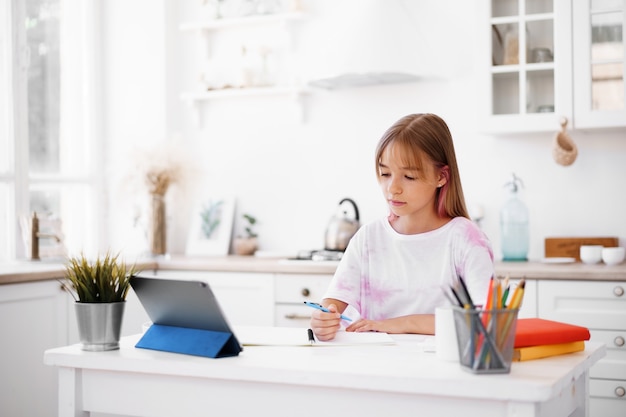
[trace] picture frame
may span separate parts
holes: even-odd
[[[226,256],[229,251],[235,212],[235,198],[227,196],[207,196],[198,200],[192,212],[191,217],[190,228],[186,251],[186,255],[197,255]]]

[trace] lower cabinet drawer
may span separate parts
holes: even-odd
[[[606,356],[596,363],[590,370],[590,374],[591,378],[622,380],[626,380],[626,331],[616,331],[598,330],[590,329],[591,341],[604,343],[606,347]]]
[[[274,297],[275,301],[274,316],[274,322],[276,326],[287,327],[309,327],[310,317],[313,310],[303,304],[305,301],[320,302],[326,291],[332,278],[332,275],[326,274],[277,274],[275,277],[275,288]]]
[[[275,280],[275,301],[278,303],[288,303],[301,304],[306,301],[320,302],[326,291],[332,278],[332,275],[328,275],[304,274],[300,275],[294,274],[277,274]]]
[[[626,282],[586,281],[538,281],[538,317],[584,326],[590,329],[607,330],[626,330]]]
[[[622,417],[626,416],[626,381],[606,380],[592,378],[589,385],[590,393],[590,417]]]
[[[275,313],[274,322],[276,326],[283,327],[309,327],[310,320],[312,309],[308,307],[304,306],[289,304],[281,304],[275,306]]]

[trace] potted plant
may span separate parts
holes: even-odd
[[[254,226],[257,222],[256,218],[249,214],[243,214],[242,217],[246,223],[244,227],[245,235],[243,236],[239,236],[235,239],[234,244],[235,253],[238,255],[252,255],[256,252],[257,248],[257,233],[253,230]]]
[[[75,306],[79,335],[83,350],[94,351],[101,351],[118,349],[126,297],[130,286],[130,278],[137,273],[134,265],[129,267],[125,262],[119,260],[119,255],[111,255],[108,251],[104,257],[99,257],[94,261],[90,261],[82,254],[76,257],[70,257],[66,263],[65,280],[62,284],[66,288],[76,301]]]

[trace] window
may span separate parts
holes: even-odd
[[[94,16],[94,0],[10,0],[2,3],[0,14],[0,79],[2,90],[11,93],[0,95],[0,225],[9,232],[0,234],[0,260],[30,257],[30,218],[35,211],[40,219],[40,232],[52,234],[61,238],[60,244],[55,238],[43,237],[39,238],[41,255],[59,255],[65,247],[71,252],[83,251],[87,253],[93,251],[97,244],[100,195],[99,163],[92,157],[99,141],[95,131],[95,83],[96,71],[89,72],[94,67],[95,33],[98,26],[85,24],[85,17]]]

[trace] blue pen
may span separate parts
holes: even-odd
[[[322,311],[328,313],[332,312],[331,311],[321,305],[320,304],[306,301],[304,301],[304,304],[308,306]],[[347,321],[352,321],[352,319],[342,314],[341,316],[340,314],[340,318]]]

